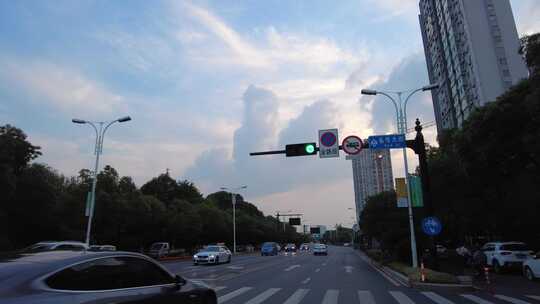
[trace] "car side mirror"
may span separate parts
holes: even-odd
[[[175,275],[175,280],[174,278],[175,283],[179,288],[183,286],[187,283],[187,281],[179,275]]]

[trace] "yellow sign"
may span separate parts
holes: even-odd
[[[407,188],[405,180],[405,178],[397,178],[395,179],[396,185],[397,205],[398,208],[404,208],[408,207],[408,201]]]
[[[395,178],[396,188],[396,193],[398,198],[407,198],[407,188],[405,180],[405,178]]]

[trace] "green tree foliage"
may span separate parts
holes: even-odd
[[[365,207],[361,215],[360,222],[362,231],[370,237],[379,241],[382,249],[388,252],[404,262],[410,262],[410,245],[409,226],[407,208],[398,208],[396,194],[394,191],[386,191],[367,198]]]
[[[118,170],[107,164],[97,176],[96,199],[91,243],[96,244],[112,244],[126,250],[138,250],[158,241],[167,241],[177,248],[183,248],[189,251],[206,244],[224,242],[232,247],[232,209],[231,194],[226,192],[214,193],[205,198],[191,181],[176,181],[166,174],[153,178],[139,189],[130,177],[120,175]],[[76,177],[66,178],[44,164],[29,163],[41,154],[38,147],[31,145],[22,131],[8,125],[0,128],[0,141],[5,144],[0,147],[1,186],[3,190],[0,209],[0,251],[24,247],[36,242],[46,240],[85,240],[87,218],[84,214],[87,195],[91,189],[93,174],[89,169],[81,169]],[[265,241],[296,242],[302,239],[292,226],[279,224],[273,217],[265,217],[257,207],[237,195],[237,243],[257,245]]]

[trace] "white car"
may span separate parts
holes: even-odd
[[[228,248],[224,246],[212,245],[203,249],[193,256],[193,261],[194,265],[203,264],[218,264],[222,262],[229,263],[231,262],[232,254]]]
[[[536,279],[540,278],[540,252],[539,252],[531,259],[526,260],[523,264],[523,272],[526,278],[532,281]]]
[[[313,254],[316,255],[328,255],[328,253],[327,246],[324,244],[315,244],[313,247]]]
[[[24,249],[22,252],[27,253],[31,253],[47,251],[57,251],[61,250],[76,251],[84,251],[90,249],[85,243],[74,241],[45,241],[43,242],[39,242],[35,244]]]
[[[488,265],[493,267],[494,271],[498,273],[505,268],[517,268],[521,269],[525,261],[533,257],[533,253],[524,242],[491,242],[484,245],[481,250],[485,253]]]

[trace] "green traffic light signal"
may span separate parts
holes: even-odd
[[[304,143],[292,144],[286,145],[286,150],[285,148],[286,156],[288,157],[299,156],[303,156],[316,155],[317,153],[316,143],[312,142],[308,143]]]

